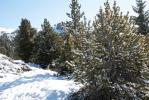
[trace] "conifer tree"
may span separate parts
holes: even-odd
[[[33,28],[32,27],[30,21],[26,19],[22,19],[21,21],[21,25],[19,27],[17,35],[15,41],[16,39],[16,50],[19,57],[26,62],[29,62],[30,57],[32,52],[33,42],[33,38],[36,33],[36,30]]]
[[[80,30],[81,26],[80,28],[81,24],[81,20],[84,15],[84,12],[79,11],[81,10],[81,6],[78,1],[79,0],[71,0],[70,6],[69,6],[71,10],[71,12],[69,13],[67,13],[67,15],[71,20],[70,21],[66,23],[67,31],[67,33],[71,34],[73,36],[74,40],[73,43],[74,41],[74,46],[77,47],[77,43],[75,43],[77,40]]]
[[[127,100],[140,99],[144,98],[145,91],[142,89],[146,87],[145,86],[143,74],[144,70],[148,70],[147,65],[146,63],[149,59],[147,56],[149,51],[145,50],[145,45],[147,45],[144,41],[144,37],[140,35],[135,34],[136,30],[133,24],[128,15],[124,15],[120,12],[120,8],[116,5],[116,1],[114,4],[112,8],[111,8],[109,3],[108,0],[105,4],[105,9],[100,9],[100,11],[95,20],[93,25],[94,29],[93,33],[89,37],[89,39],[85,34],[83,39],[82,40],[82,48],[78,50],[78,49],[74,51],[76,57],[75,62],[76,67],[75,68],[75,73],[76,79],[83,83],[85,87],[79,92],[76,94],[74,94],[74,100],[76,99],[87,100],[99,100],[97,99],[106,100]],[[141,87],[142,85],[142,88],[138,88]]]
[[[59,35],[61,39],[60,40],[64,42],[61,42],[62,44],[61,43],[62,47],[61,45],[62,51],[61,49],[62,54],[60,56],[59,60],[57,62],[56,66],[58,66],[60,67],[56,70],[60,73],[59,74],[63,75],[65,74],[72,73],[72,70],[70,64],[71,63],[73,59],[72,58],[73,54],[72,56],[73,41],[73,38],[72,33],[71,35],[68,31],[68,22],[64,23],[66,22],[63,22],[59,23],[61,27],[61,33]],[[69,28],[70,30],[70,27]]]
[[[84,12],[80,12],[81,6],[78,2],[78,0],[71,0],[70,6],[69,6],[71,10],[69,14],[68,12],[67,15],[71,20],[66,22],[67,23],[62,23],[64,35],[63,34],[64,40],[64,55],[63,55],[64,66],[62,67],[63,71],[68,72],[72,72],[72,70],[73,68],[71,67],[74,67],[72,63],[73,63],[73,55],[72,50],[73,48],[77,48],[78,46],[77,42],[79,37],[79,33],[81,28],[82,21],[81,20],[84,15]]]
[[[58,58],[59,58],[60,54],[61,56],[62,49],[61,47],[63,46],[63,42],[62,38],[59,37],[58,34],[55,33],[52,28],[50,24],[47,19],[44,19],[44,23],[41,25],[42,29],[38,34],[35,39],[35,43],[33,44],[35,44],[32,57],[32,62],[39,64],[44,68],[46,68],[48,64],[52,64],[52,62]]]
[[[1,53],[10,57],[12,55],[10,55],[12,51],[11,52],[12,46],[11,48],[12,44],[11,46],[11,41],[8,37],[6,33],[3,33],[0,37],[0,53]]]
[[[146,2],[142,0],[136,0],[136,8],[134,5],[133,8],[134,12],[138,14],[137,18],[136,16],[135,19],[136,25],[138,25],[138,33],[140,33],[144,35],[147,35],[145,34],[149,33],[149,11],[145,11],[146,3],[145,5]]]

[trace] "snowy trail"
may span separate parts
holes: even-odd
[[[68,80],[64,80],[61,78],[56,76],[56,72],[55,72],[48,70],[44,70],[36,68],[28,72],[24,72],[23,74],[14,76],[11,79],[10,77],[12,76],[7,77],[6,79],[5,77],[6,82],[0,82],[0,100],[67,100],[67,96],[72,92],[77,91],[79,90],[80,86],[75,84],[75,82]],[[7,78],[9,79],[7,81]],[[10,79],[12,80],[8,81]]]

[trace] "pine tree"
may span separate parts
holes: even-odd
[[[146,63],[149,59],[147,56],[148,52],[145,48],[146,42],[144,42],[144,36],[138,35],[135,34],[136,30],[134,26],[135,26],[132,22],[128,15],[124,15],[120,12],[120,8],[116,5],[115,1],[112,9],[108,1],[105,4],[105,9],[100,9],[100,11],[95,20],[93,25],[94,29],[92,35],[88,36],[84,35],[84,38],[82,38],[82,48],[78,50],[78,49],[74,52],[76,57],[75,62],[76,63],[75,72],[76,80],[78,80],[83,83],[85,87],[79,92],[73,95],[82,100],[99,100],[97,99],[106,100],[113,100],[111,99],[120,100],[125,100],[142,99],[144,96],[145,92],[143,89],[145,85],[144,82],[145,77],[143,77],[143,72],[148,69]],[[141,87],[142,85],[142,88],[138,88]]]
[[[73,60],[72,47],[73,49],[73,38],[71,34],[65,34],[64,48],[63,62],[65,64],[62,66],[61,73],[64,74],[70,73],[74,72],[72,71],[73,69],[72,68],[73,66],[71,64]]]
[[[146,2],[142,0],[136,0],[136,5],[138,6],[134,7],[133,5],[133,8],[134,12],[138,14],[137,18],[136,16],[135,19],[136,25],[138,25],[138,33],[140,33],[144,35],[147,35],[145,34],[149,33],[149,11],[145,11],[146,3],[145,5]]]
[[[33,42],[33,38],[36,33],[36,30],[33,28],[32,27],[30,21],[26,19],[22,19],[21,21],[21,25],[19,27],[17,35],[15,40],[16,42],[16,50],[19,57],[26,62],[29,62],[30,57],[32,53]]]
[[[70,6],[69,6],[71,10],[69,14],[68,12],[67,15],[71,20],[66,22],[65,24],[63,21],[62,26],[63,26],[63,30],[64,36],[63,34],[64,42],[64,48],[63,63],[64,63],[62,69],[62,74],[63,72],[70,73],[74,71],[72,71],[74,66],[73,66],[72,62],[73,64],[73,54],[72,52],[73,48],[77,48],[78,46],[77,42],[79,39],[78,40],[79,36],[79,33],[81,29],[82,20],[81,22],[81,20],[84,15],[84,12],[80,13],[82,12],[80,12],[81,6],[78,2],[78,0],[71,0]]]
[[[10,57],[11,49],[10,51],[11,47],[11,42],[6,33],[3,33],[0,37],[0,53],[1,53]]]
[[[75,43],[77,40],[78,35],[79,35],[80,30],[81,26],[80,28],[81,24],[81,20],[84,15],[84,12],[79,11],[81,10],[81,6],[78,1],[79,0],[71,0],[71,3],[69,7],[70,7],[71,11],[70,13],[67,13],[67,15],[71,20],[70,21],[66,23],[67,31],[67,33],[71,34],[73,36],[74,40],[73,43],[74,41],[74,46],[77,47],[77,43]]]
[[[61,54],[62,50],[63,42],[62,38],[59,37],[57,33],[54,32],[50,24],[47,19],[44,19],[44,23],[41,25],[42,29],[36,37],[35,39],[35,43],[33,44],[35,44],[32,57],[32,62],[39,64],[44,68],[48,67],[46,66],[53,63],[52,62],[58,58],[59,58],[59,57]]]

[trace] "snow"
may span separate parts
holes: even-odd
[[[0,27],[0,32],[11,33],[16,29],[14,29],[6,28],[2,27]]]
[[[19,65],[24,65],[31,69],[40,69],[41,68],[40,65],[32,63],[25,63],[24,61],[20,60],[14,60],[15,63]]]
[[[13,39],[16,35],[15,31],[14,33],[15,29],[6,28],[2,27],[0,27],[0,36],[4,34],[6,34],[8,38],[8,39],[13,40]]]
[[[11,75],[13,75],[13,76],[17,74],[23,70],[21,69],[25,66],[18,65],[13,62],[13,59],[10,58],[4,55],[0,54],[0,78],[3,78],[7,77]],[[1,83],[1,79],[0,80]]]
[[[26,65],[31,68],[32,68],[32,70],[20,73],[21,74],[15,74],[17,73],[14,69],[14,72],[12,73],[8,71],[8,73],[3,73],[5,74],[5,78],[0,78],[0,100],[67,100],[67,97],[72,93],[79,90],[81,86],[81,85],[77,83],[72,80],[69,80],[65,79],[61,76],[57,76],[57,72],[56,72],[49,70],[44,70],[37,67],[36,64],[25,64],[23,61],[19,60],[15,61],[5,56],[0,54],[0,64],[4,62],[6,66],[4,66],[12,69],[20,68],[21,68],[22,64],[25,65]],[[31,65],[35,65],[36,66],[31,66]],[[2,60],[3,58],[3,62]]]
[[[54,32],[61,34],[65,32],[59,29],[56,29],[56,27],[54,27]]]

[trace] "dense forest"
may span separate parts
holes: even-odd
[[[61,75],[73,75],[75,81],[82,83],[83,87],[77,92],[71,95],[69,99],[72,100],[149,100],[149,93],[148,82],[146,82],[149,78],[149,12],[146,8],[146,2],[142,0],[136,0],[136,5],[132,6],[132,10],[133,9],[137,16],[130,16],[129,13],[124,14],[121,10],[115,0],[112,5],[106,0],[103,7],[99,9],[95,18],[93,21],[88,20],[85,15],[85,12],[81,11],[81,4],[79,4],[78,0],[71,0],[70,6],[70,12],[65,14],[71,20],[60,22],[53,27],[51,26],[49,21],[45,18],[41,26],[41,30],[37,30],[31,23],[27,18],[22,18],[17,30],[12,33],[16,36],[10,39],[6,34],[6,33],[0,36],[0,53],[4,54],[12,58],[17,59],[21,59],[27,63],[29,62],[38,64],[44,69],[50,69],[56,71]]]

